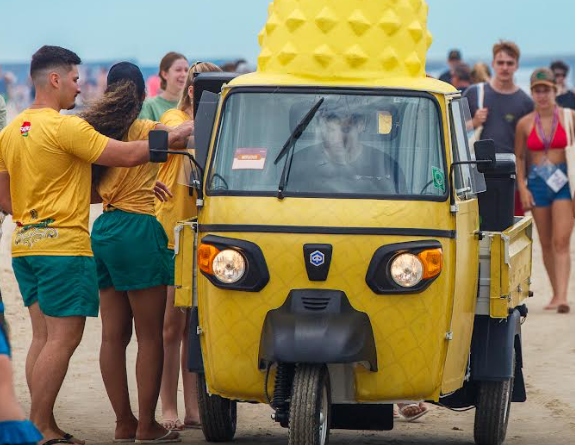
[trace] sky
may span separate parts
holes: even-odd
[[[172,50],[184,53],[190,60],[215,59],[243,57],[255,65],[259,51],[256,35],[266,22],[268,0],[8,0],[0,0],[0,62],[27,62],[35,50],[44,44],[60,45],[76,51],[85,61],[102,61],[130,59],[142,64],[155,65],[165,53]],[[489,0],[427,0],[430,7],[428,26],[435,38],[429,53],[429,59],[443,60],[451,47],[461,48],[464,56],[489,60],[491,45],[500,38],[515,40],[527,56],[570,55],[575,53],[572,30],[575,13],[575,0]]]

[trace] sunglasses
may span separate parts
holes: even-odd
[[[557,78],[564,78],[566,77],[566,73],[565,72],[561,72],[557,71],[558,72],[554,72],[554,76]]]

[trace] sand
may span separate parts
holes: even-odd
[[[561,315],[546,312],[542,309],[550,294],[550,286],[543,267],[540,248],[536,239],[534,253],[533,289],[536,296],[529,301],[530,314],[523,328],[525,375],[528,388],[528,403],[513,404],[506,444],[536,445],[572,445],[575,441],[575,314]],[[114,417],[103,386],[98,363],[98,353],[100,341],[100,320],[90,318],[87,323],[84,338],[72,361],[56,406],[56,416],[61,426],[79,437],[87,439],[90,444],[110,444],[114,428]],[[431,413],[416,423],[397,422],[392,432],[354,432],[332,431],[331,444],[392,444],[396,445],[421,444],[431,445],[472,444],[474,411],[459,413],[433,407]],[[11,324],[16,388],[20,400],[25,409],[29,409],[29,400],[24,373],[25,355],[32,335],[27,312],[23,305],[10,264],[9,245],[13,224],[9,217],[4,224],[4,233],[0,247],[0,281],[8,319]],[[287,444],[287,431],[276,425],[270,418],[271,411],[267,406],[240,404],[238,430],[235,442],[239,444]],[[201,431],[189,430],[183,433],[183,442],[189,444],[205,443]],[[135,339],[129,347],[129,367],[133,370],[135,358]],[[134,374],[132,370],[131,390],[135,404],[136,400]],[[570,281],[570,296],[575,292],[575,280]],[[180,389],[180,407],[184,403]],[[575,240],[570,251],[575,252]]]

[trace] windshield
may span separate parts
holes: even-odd
[[[266,92],[233,92],[226,101],[212,167],[208,177],[207,187],[210,194],[277,195],[279,186],[283,187],[284,196],[347,196],[371,198],[391,198],[399,196],[414,196],[423,199],[443,199],[446,192],[446,179],[438,109],[432,99],[422,96],[339,94],[334,93],[318,94],[270,91]],[[313,118],[301,128],[306,116]]]

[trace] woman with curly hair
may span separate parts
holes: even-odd
[[[174,307],[175,290],[174,286],[169,286],[164,321],[164,363],[160,396],[162,404],[162,424],[169,429],[197,428],[199,424],[195,375],[187,371],[188,350],[187,343],[189,324],[189,311]],[[166,163],[161,165],[158,177],[173,193],[173,198],[166,201],[156,200],[156,215],[168,236],[168,249],[174,250],[174,229],[177,222],[194,217],[197,213],[195,197],[190,196],[188,187],[178,183],[177,179],[185,161],[182,155],[169,155]],[[189,69],[181,98],[176,108],[166,111],[160,118],[161,123],[168,126],[176,126],[193,119],[194,88],[193,83],[195,73],[222,71],[218,66],[207,62],[197,62]],[[184,392],[185,415],[183,424],[178,418],[177,393],[180,366],[181,368]]]
[[[97,267],[100,292],[102,324],[102,343],[100,353],[100,366],[105,386],[117,419],[114,440],[163,443],[180,441],[178,433],[169,431],[156,421],[155,412],[160,388],[163,358],[162,329],[166,298],[166,286],[173,282],[170,253],[167,248],[167,236],[154,215],[154,188],[159,164],[148,163],[137,167],[127,168],[107,168],[96,173],[95,188],[103,203],[104,213],[95,221],[92,233],[92,247]],[[108,73],[106,90],[102,99],[87,110],[82,117],[103,134],[127,141],[147,139],[150,131],[156,129],[171,129],[153,121],[137,119],[145,97],[145,86],[142,74],[138,67],[128,62],[123,62],[113,66]],[[136,373],[138,392],[139,416],[135,417],[130,406],[126,367],[126,348],[132,337],[132,319],[135,324],[138,346]],[[182,141],[181,133],[191,133],[191,125],[185,124],[170,132],[170,140]]]

